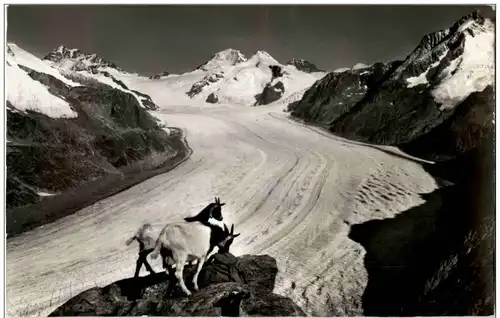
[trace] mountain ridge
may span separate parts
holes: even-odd
[[[494,22],[481,16],[477,11],[458,19],[450,28],[430,33],[424,36],[413,51],[409,53],[404,60],[387,63],[376,63],[366,68],[358,70],[351,69],[338,72],[331,72],[305,92],[302,99],[289,107],[293,115],[311,122],[326,125],[333,133],[347,138],[365,142],[397,146],[407,144],[431,131],[453,115],[457,106],[464,102],[472,93],[480,94],[494,84]],[[477,99],[487,101],[491,113],[494,108],[494,102],[486,98]]]

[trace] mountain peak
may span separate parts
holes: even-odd
[[[261,50],[259,50],[255,52],[254,56],[256,56],[260,58],[269,59],[274,59],[268,52]]]
[[[198,69],[208,71],[218,70],[228,66],[233,66],[240,63],[244,62],[248,59],[238,50],[229,48],[214,54],[210,59],[210,60],[201,65],[196,68]]]
[[[229,48],[219,52],[214,55],[214,58],[226,60],[231,60],[235,59],[237,60],[239,59],[244,60],[246,59],[244,55],[238,50],[230,48]]]
[[[465,51],[474,51],[473,46],[480,52],[489,52],[491,44],[490,41],[493,36],[494,39],[494,22],[481,16],[477,10],[456,21],[450,28],[426,34],[415,49],[408,55],[404,61],[394,72],[390,78],[395,79],[401,77],[404,79],[413,77],[423,74],[430,79],[434,71],[430,69],[440,70],[448,65],[453,61],[460,58],[460,60],[469,53],[465,53]],[[483,53],[480,58],[484,58],[483,62],[489,65],[489,58],[486,58]],[[458,63],[452,67],[459,67]]]
[[[43,57],[43,60],[48,60],[58,64],[61,68],[78,71],[81,70],[86,70],[90,71],[93,69],[101,67],[109,67],[114,68],[119,70],[118,66],[111,62],[105,60],[100,57],[96,54],[88,54],[83,52],[76,48],[70,49],[63,45],[59,45],[58,47]]]
[[[262,50],[257,50],[252,56],[249,60],[251,60],[255,62],[257,66],[262,64],[267,65],[279,65],[280,63],[275,59],[267,52]]]

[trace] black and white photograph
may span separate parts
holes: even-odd
[[[297,3],[263,2],[9,3],[4,4],[4,73],[5,313],[8,317],[91,316],[202,316],[356,317],[495,316],[496,150],[496,5],[491,3]]]

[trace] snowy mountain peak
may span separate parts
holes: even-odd
[[[424,36],[419,44],[416,48],[410,55],[414,59],[420,57],[424,57],[431,51],[435,49],[441,49],[447,42],[456,43],[462,40],[462,35],[466,32],[471,35],[487,31],[488,27],[487,25],[492,25],[491,21],[486,19],[480,15],[478,11],[472,13],[461,18],[456,22],[450,28],[430,33]],[[490,27],[490,31],[494,32],[494,27]],[[445,45],[449,47],[451,45]]]
[[[242,62],[246,61],[246,57],[238,50],[230,48],[219,52],[215,54],[214,58],[218,60],[232,61],[234,64],[232,65]]]
[[[65,45],[60,45],[55,49],[51,52],[46,55],[43,59],[53,62],[60,68],[73,71],[79,71],[83,70],[90,71],[93,69],[110,67],[119,70],[118,66],[111,62],[105,60],[100,57],[96,54],[88,54],[83,52],[78,49],[74,48],[71,49],[64,46]]]
[[[210,60],[203,64],[196,69],[207,71],[219,71],[223,69],[247,61],[246,57],[238,50],[230,48],[219,52],[213,55]]]
[[[272,57],[269,53],[265,51],[259,50],[250,58],[249,57],[249,61],[252,61],[252,65],[254,63],[257,65],[262,65],[260,64],[267,65],[281,65],[277,60]]]
[[[268,52],[261,50],[258,51],[253,55],[261,59],[271,59],[275,60]]]
[[[460,80],[462,87],[470,85],[484,88],[484,83],[489,83],[493,80],[495,27],[492,21],[484,18],[477,11],[461,18],[448,29],[438,31],[425,35],[419,44],[407,57],[391,76],[392,81],[400,78],[406,81],[410,87],[418,85],[435,85],[447,78],[455,77],[457,80],[461,70],[469,75]],[[446,99],[452,95],[457,96],[456,101],[450,103],[455,106],[466,95],[459,93],[448,87],[449,92],[435,90],[440,94],[446,95]],[[477,90],[471,88],[468,92]],[[438,96],[437,101],[443,101]],[[439,85],[444,89],[444,85]]]

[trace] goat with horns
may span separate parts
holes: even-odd
[[[176,267],[175,272],[175,277],[178,281],[183,291],[189,296],[191,293],[187,288],[183,279],[183,271],[186,261],[191,260],[197,260],[197,265],[196,272],[193,278],[194,289],[198,291],[198,286],[197,282],[199,273],[210,251],[216,246],[223,247],[228,243],[230,234],[222,221],[221,207],[226,203],[220,203],[220,198],[215,198],[215,203],[211,203],[206,207],[195,217],[185,218],[185,222],[181,222],[168,224],[164,227],[156,241],[156,245],[154,250],[151,254],[151,259],[156,259],[161,251],[164,258],[164,264],[166,263],[165,258],[170,257],[172,258]],[[171,273],[173,269],[171,266],[169,270]],[[168,253],[162,253],[165,249]],[[221,232],[226,234],[221,236]]]

